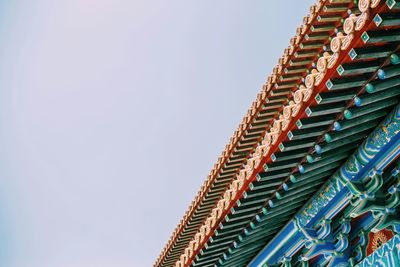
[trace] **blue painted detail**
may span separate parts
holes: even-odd
[[[276,236],[270,242],[249,264],[248,266],[251,267],[259,267],[273,259],[272,258],[276,253],[279,250],[289,241],[280,237]],[[297,229],[294,224],[291,220],[284,228],[281,232],[280,232],[282,236],[290,237],[290,238],[296,234],[298,235]]]
[[[386,78],[386,74],[384,70],[383,69],[379,69],[377,73],[378,78],[382,80],[384,80]]]
[[[319,145],[315,145],[315,148],[314,146],[316,153],[321,154],[322,152],[322,147]]]
[[[274,208],[275,206],[272,200],[269,200],[268,203],[271,208]]]
[[[354,60],[357,56],[357,54],[355,50],[353,49],[352,48],[349,52],[349,55],[352,60]]]
[[[398,234],[400,234],[400,224],[396,224],[393,228],[394,231]]]
[[[298,168],[300,173],[303,174],[305,172],[305,168],[301,165],[299,165]]]
[[[362,101],[361,98],[360,98],[356,96],[354,99],[354,102],[355,106],[359,107],[360,106],[362,105]]]
[[[288,135],[289,140],[291,140],[293,138],[293,134],[290,130],[287,135]]]
[[[379,26],[382,22],[383,21],[379,14],[376,14],[376,15],[373,20],[376,26]]]
[[[228,255],[225,253],[223,253],[223,257],[225,261],[226,260],[228,259]]]
[[[288,191],[289,189],[288,185],[285,183],[284,182],[282,186],[285,191]]]
[[[336,131],[340,131],[342,128],[341,124],[338,122],[334,122],[334,128]]]

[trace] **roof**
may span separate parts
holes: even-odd
[[[397,12],[399,5],[397,1],[360,1],[357,7],[352,1],[338,0],[334,1],[319,1],[311,7],[309,15],[304,18],[304,24],[298,28],[296,34],[258,96],[216,164],[158,259],[154,266],[204,266],[214,263],[228,265],[232,262],[239,263],[236,257],[224,258],[244,239],[246,231],[258,225],[262,214],[272,216],[260,230],[260,235],[254,235],[237,256],[244,265],[265,243],[254,241],[274,235],[280,228],[306,201],[310,193],[315,192],[324,181],[363,139],[390,107],[396,104],[399,90],[386,90],[394,87],[388,86],[379,92],[373,84],[379,70],[383,71],[390,62],[391,54],[398,49],[398,20],[389,12]],[[345,130],[338,134],[334,131],[335,123]],[[338,122],[346,117],[355,119],[350,122]],[[366,89],[375,93],[365,96]],[[358,100],[361,107],[353,108]],[[325,170],[324,175],[318,172]],[[277,206],[281,207],[269,212]]]

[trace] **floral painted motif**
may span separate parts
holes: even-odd
[[[386,243],[381,246],[370,255],[361,262],[355,266],[357,267],[368,267],[372,266],[391,267],[400,266],[400,236],[398,234],[392,238]]]

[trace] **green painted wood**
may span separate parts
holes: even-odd
[[[318,49],[311,49],[309,50],[301,50],[294,53],[294,57],[297,58],[307,58],[314,57],[319,52]]]
[[[365,94],[357,98],[360,104],[358,105],[363,106],[368,105],[378,101],[390,98],[394,98],[400,95],[400,86],[396,87],[393,87],[393,88],[382,91],[375,93],[369,94]]]
[[[302,191],[306,189],[319,187],[324,181],[320,178],[318,179],[317,180],[315,176],[314,179],[307,181],[307,183],[303,183],[301,187],[300,184],[297,188],[293,187],[292,190],[286,191],[282,191],[284,192],[278,194],[282,195],[280,197],[280,199],[289,198],[296,194],[302,193]],[[324,177],[326,177],[325,175]]]
[[[281,161],[269,163],[264,165],[264,170],[267,171],[274,171],[289,168],[295,167],[297,163],[297,161],[296,159],[293,159],[289,160]]]
[[[366,83],[369,77],[365,76],[358,76],[354,77],[343,77],[334,79],[330,79],[326,82],[326,86],[329,91],[341,90],[345,89],[345,90],[356,87],[359,87],[365,83]]]
[[[317,16],[317,21],[321,23],[334,22],[340,21],[343,18],[339,15],[335,15],[337,14],[332,15],[328,14],[322,14]]]
[[[304,172],[302,173],[306,173],[319,168],[330,164],[333,162],[340,161],[348,157],[349,153],[342,153],[341,151],[338,153],[336,153],[332,155],[329,155],[317,161],[316,162],[303,164],[302,167],[304,168]]]
[[[389,98],[391,99],[386,99],[379,101],[360,107],[353,107],[348,109],[344,111],[344,115],[346,119],[350,119],[359,117],[360,116],[368,114],[378,110],[387,108],[392,106],[398,103],[398,99],[394,98]]]
[[[256,233],[252,234],[248,236],[243,236],[240,242],[240,239],[238,239],[238,245],[236,249],[246,250],[250,248],[258,247],[260,242],[263,243],[267,241],[269,236],[270,237],[283,226],[283,220],[279,222],[273,222],[268,226],[270,227],[274,225],[280,226],[278,227],[272,227],[274,231],[260,231]],[[288,219],[291,217],[284,216],[286,217],[282,217],[282,219]]]
[[[311,106],[307,107],[305,111],[307,116],[310,117],[322,116],[335,113],[342,112],[345,108],[345,104],[343,103],[336,103],[332,104],[323,104],[315,106]]]
[[[395,48],[395,46],[391,44],[383,46],[376,46],[366,47],[352,48],[349,52],[349,57],[353,60],[368,60],[380,58],[385,58],[389,56]]]
[[[279,149],[282,151],[289,151],[298,149],[302,148],[306,148],[312,146],[315,142],[315,138],[314,138],[310,137],[312,138],[307,138],[300,140],[296,140],[285,142],[279,144]]]
[[[400,10],[400,2],[396,0],[387,0],[386,3],[386,5],[390,8],[388,9],[395,10]]]
[[[302,76],[298,74],[294,75],[288,75],[284,74],[279,77],[279,81],[285,82],[292,81],[299,81],[302,77]],[[311,61],[309,60],[304,60],[302,61],[295,62],[300,64],[298,65],[304,65],[308,64],[307,62]],[[289,61],[289,65],[290,63],[292,61]]]
[[[338,122],[334,123],[340,125],[341,130],[343,130],[354,127],[359,127],[359,125],[360,125],[379,118],[380,119],[381,119],[388,114],[387,113],[386,110],[378,110],[380,111],[373,112],[373,113],[362,116],[357,117],[350,120],[345,120]]]
[[[271,172],[265,173],[267,172],[261,172],[256,175],[257,182],[258,181],[262,182],[269,181],[278,180],[290,174],[290,171],[284,170],[278,170],[280,171]]]
[[[338,66],[337,68],[337,72],[340,76],[344,76],[358,75],[366,73],[371,73],[376,71],[380,66],[382,62],[378,61],[380,60],[376,60],[374,61],[358,63],[356,64],[352,62],[350,63],[346,63]]]
[[[335,103],[345,101],[352,99],[355,95],[355,90],[345,90],[347,91],[329,92],[321,93],[317,95],[316,95],[315,99],[318,104],[324,104]]]
[[[268,195],[267,195],[263,198],[252,198],[246,199],[245,205],[249,206],[256,205],[262,205],[262,203],[270,196]],[[272,191],[271,195],[273,193]]]
[[[313,32],[309,34],[306,34],[304,37],[306,41],[324,41],[328,39],[330,34],[329,32],[321,32],[319,33]]]
[[[385,80],[389,78],[395,77],[400,75],[400,66],[398,65],[391,65],[393,66],[386,67],[382,69],[379,70],[378,75],[378,76],[383,77],[384,77]]]
[[[340,13],[344,12],[348,10],[348,5],[346,4],[344,5],[327,5],[323,6],[323,12],[330,13]]]
[[[289,61],[289,65],[292,66],[304,66],[310,64],[312,60],[310,59],[312,58],[306,59],[308,58],[302,58],[298,59],[294,59]],[[297,75],[293,76],[299,79],[300,79],[303,77],[301,76],[297,74]]]
[[[368,131],[362,131],[347,138],[338,140],[334,142],[322,144],[317,145],[320,149],[320,153],[324,153],[335,149],[339,149],[344,146],[346,146],[355,142],[359,142],[359,141],[364,139],[368,133]]]
[[[327,165],[320,168],[303,174],[297,173],[290,175],[290,182],[295,183],[300,183],[305,181],[308,179],[312,179],[312,177],[317,176],[318,176],[325,173],[325,172],[329,172],[335,169],[339,166],[340,166],[340,162],[332,162],[332,164],[331,165]]]
[[[399,26],[400,24],[400,18],[398,14],[388,13],[384,14],[376,14],[374,18],[374,22],[376,25],[377,26],[382,27],[395,26]]]
[[[331,24],[312,25],[310,28],[312,32],[326,32],[331,31],[335,29],[335,24],[333,23],[329,23]],[[301,45],[300,47],[302,48]]]
[[[365,43],[371,44],[375,44],[383,42],[395,42],[400,41],[400,30],[396,29],[392,30],[384,31],[375,30],[377,31],[370,31],[364,32],[361,36],[362,41]]]
[[[253,189],[255,190],[248,192],[246,192],[243,194],[247,196],[245,198],[250,200],[255,198],[259,199],[261,197],[266,196],[269,192],[268,190],[266,193],[265,189],[259,188],[261,189]],[[277,183],[278,186],[281,183]],[[268,185],[269,188],[272,186]],[[274,192],[274,190],[273,190],[270,192]]]
[[[322,172],[320,173],[312,176],[307,179],[304,179],[298,182],[294,183],[293,183],[289,181],[286,183],[285,184],[286,192],[290,192],[302,187],[302,186],[306,186],[310,183],[316,183],[324,179],[328,176],[326,172]],[[329,172],[332,169],[328,169]]]
[[[311,155],[308,155],[308,160],[306,161],[310,164],[320,161],[320,160],[337,154],[338,153],[349,153],[353,151],[359,145],[356,143],[352,144],[350,144],[342,147],[338,150],[327,151],[324,153],[315,153]],[[355,134],[362,131],[357,131],[359,132],[352,133]]]
[[[330,143],[341,139],[346,138],[354,134],[356,134],[365,130],[368,130],[373,128],[377,126],[382,118],[378,118],[378,119],[368,121],[362,124],[357,127],[353,127],[340,131],[335,131],[328,133],[326,133],[324,137],[326,142]]]
[[[320,40],[322,41],[317,41],[301,43],[299,46],[301,50],[298,52],[303,51],[307,51],[312,50],[315,52],[314,56],[304,57],[294,58],[293,57],[291,61],[295,61],[293,62],[300,61],[305,61],[310,62],[304,65],[309,65],[307,64],[311,63],[313,57],[315,57],[320,49],[323,47],[324,43],[324,41]]]
[[[305,156],[306,155],[308,150],[307,148],[303,148],[303,149],[294,150],[285,152],[279,152],[271,154],[271,157],[272,161],[277,162],[293,159],[297,159],[298,160]]]
[[[283,88],[279,87],[278,87],[271,92],[271,95],[274,96],[278,96],[285,95],[285,96],[292,92],[292,90],[291,89],[287,89],[287,88],[291,88],[293,87],[284,86],[281,87]],[[294,87],[296,86],[292,86]]]
[[[281,212],[279,208],[290,203],[290,205],[297,202],[307,195],[311,192],[312,192],[318,189],[314,187],[316,186],[315,184],[307,187],[305,186],[298,188],[295,193],[295,191],[288,192],[287,194],[283,195],[282,194],[280,198],[273,198],[267,201],[269,206],[272,210],[277,209]]]
[[[305,66],[291,66],[284,69],[284,71],[285,74],[294,74],[303,73],[307,71],[307,67]]]
[[[299,119],[296,123],[297,128],[300,129],[304,129],[317,127],[327,125],[329,125],[333,123],[336,117],[335,114],[329,114],[331,115],[327,115],[318,117],[314,117]]]

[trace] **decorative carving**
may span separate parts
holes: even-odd
[[[292,116],[292,109],[297,105],[293,102],[295,101],[290,101],[288,105],[283,108],[283,112],[282,112],[284,119],[289,120]]]
[[[351,33],[347,35],[346,35],[344,39],[342,39],[341,50],[346,50],[350,46],[352,39],[353,41],[354,35],[355,34]]]
[[[369,17],[369,13],[367,12],[363,12],[363,13],[359,15],[355,23],[355,30],[358,31],[362,29],[365,25]]]
[[[338,59],[339,57],[339,53],[333,53],[329,59],[328,62],[328,69],[334,68],[333,67]]]
[[[306,76],[305,80],[305,84],[306,88],[311,89],[314,87],[315,81],[316,76],[320,74],[319,73],[316,69],[312,69],[311,73]]]
[[[357,20],[357,16],[354,14],[349,14],[351,15],[347,18],[345,20],[343,24],[343,30],[346,34],[350,34],[354,32],[355,30],[355,24]]]
[[[341,32],[337,33],[337,36],[332,39],[330,45],[332,52],[339,52],[341,49],[342,44],[343,40],[347,37]]]
[[[371,254],[375,251],[379,249],[381,247],[389,240],[394,236],[393,232],[389,230],[385,229],[382,230],[375,233],[371,232],[368,235],[368,237],[369,241],[367,245],[366,254],[367,256]]]
[[[329,60],[331,56],[328,52],[324,52],[322,56],[318,59],[317,64],[317,70],[320,72],[326,72],[328,68],[328,60]],[[332,45],[332,43],[333,39],[331,42],[331,47]],[[333,50],[332,47],[331,49]]]
[[[296,216],[297,222],[298,220],[299,225],[303,227],[306,226],[309,221],[319,213],[321,209],[325,207],[333,198],[343,187],[342,183],[337,179],[333,179],[325,185],[319,192],[317,196],[312,198],[301,212],[301,213]]]
[[[368,11],[369,7],[370,9],[370,0],[359,0],[358,4],[358,8],[361,12],[365,12]]]
[[[372,8],[376,8],[379,4],[381,0],[371,0],[370,7]]]
[[[356,266],[360,267],[381,266],[400,266],[400,246],[399,248],[400,240],[400,235],[396,235],[380,247]]]

